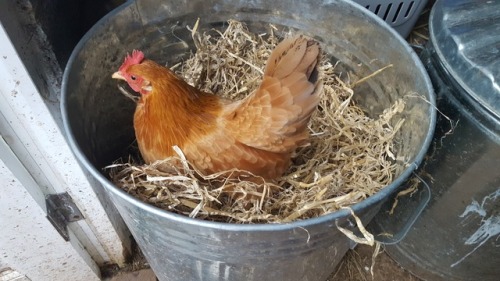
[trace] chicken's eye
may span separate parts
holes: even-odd
[[[136,76],[132,75],[131,78],[132,80],[136,80]]]

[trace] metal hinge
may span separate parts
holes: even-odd
[[[50,194],[45,197],[46,204],[47,210],[47,218],[66,241],[69,241],[69,235],[67,227],[69,223],[84,219],[83,215],[74,202],[70,195],[66,192],[64,193],[54,194]]]

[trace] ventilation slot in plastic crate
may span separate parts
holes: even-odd
[[[407,37],[413,28],[420,14],[428,0],[395,1],[385,1],[381,0],[377,1],[363,0],[353,0],[378,16],[391,26],[397,30],[403,37]]]

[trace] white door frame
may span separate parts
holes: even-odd
[[[30,203],[26,202],[32,212],[38,212],[37,217],[42,218],[44,224],[48,223],[46,217],[45,195],[50,194],[68,192],[86,219],[68,224],[70,239],[68,244],[55,230],[50,232],[44,227],[44,233],[30,234],[56,238],[58,246],[69,245],[79,255],[79,260],[74,266],[85,264],[94,272],[95,276],[99,276],[98,266],[109,263],[123,265],[125,258],[124,254],[129,250],[123,247],[128,243],[123,243],[98,198],[85,174],[80,167],[70,149],[56,120],[60,118],[59,105],[44,101],[19,56],[2,23],[0,25],[0,131],[3,153],[2,164],[12,172],[12,176],[17,178],[16,189],[21,182],[34,201]],[[26,216],[20,216],[18,223],[23,225],[31,223]],[[6,243],[3,229],[0,238],[1,244]],[[2,197],[2,202],[10,202],[8,197]],[[75,278],[59,279],[54,276],[54,280],[71,280]],[[2,256],[0,256],[0,264],[5,266]],[[31,209],[34,202],[38,208]],[[16,217],[9,218],[7,220],[16,220]],[[21,237],[27,233],[18,233]],[[23,196],[20,192],[15,196]],[[4,218],[3,211],[0,215]]]
[[[75,281],[95,281],[99,280],[99,270],[94,262],[88,263],[82,256],[85,252],[79,252],[73,247],[72,243],[68,243],[63,239],[46,218],[42,209],[27,191],[24,184],[30,184],[31,178],[20,162],[15,168],[12,164],[10,168],[19,169],[18,174],[26,173],[22,184],[7,167],[2,160],[9,153],[11,158],[15,156],[4,141],[0,137],[0,151],[3,157],[0,161],[0,184],[2,188],[0,194],[0,224],[2,228],[0,240],[0,272],[9,268],[16,271],[34,281],[70,280]],[[6,161],[13,162],[7,156]]]

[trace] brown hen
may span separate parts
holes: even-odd
[[[183,152],[190,163],[206,174],[234,169],[244,170],[268,180],[281,176],[289,167],[293,153],[298,147],[307,143],[309,136],[307,125],[320,99],[322,86],[316,67],[319,61],[320,49],[318,42],[304,36],[297,36],[282,41],[271,54],[266,67],[260,87],[254,92],[242,100],[233,102],[221,98],[215,95],[203,92],[191,86],[167,68],[144,58],[144,53],[135,50],[131,56],[127,56],[119,70],[113,74],[113,78],[125,80],[133,90],[141,94],[134,116],[134,128],[140,151],[145,161],[149,163],[175,155],[172,146],[178,146]]]

